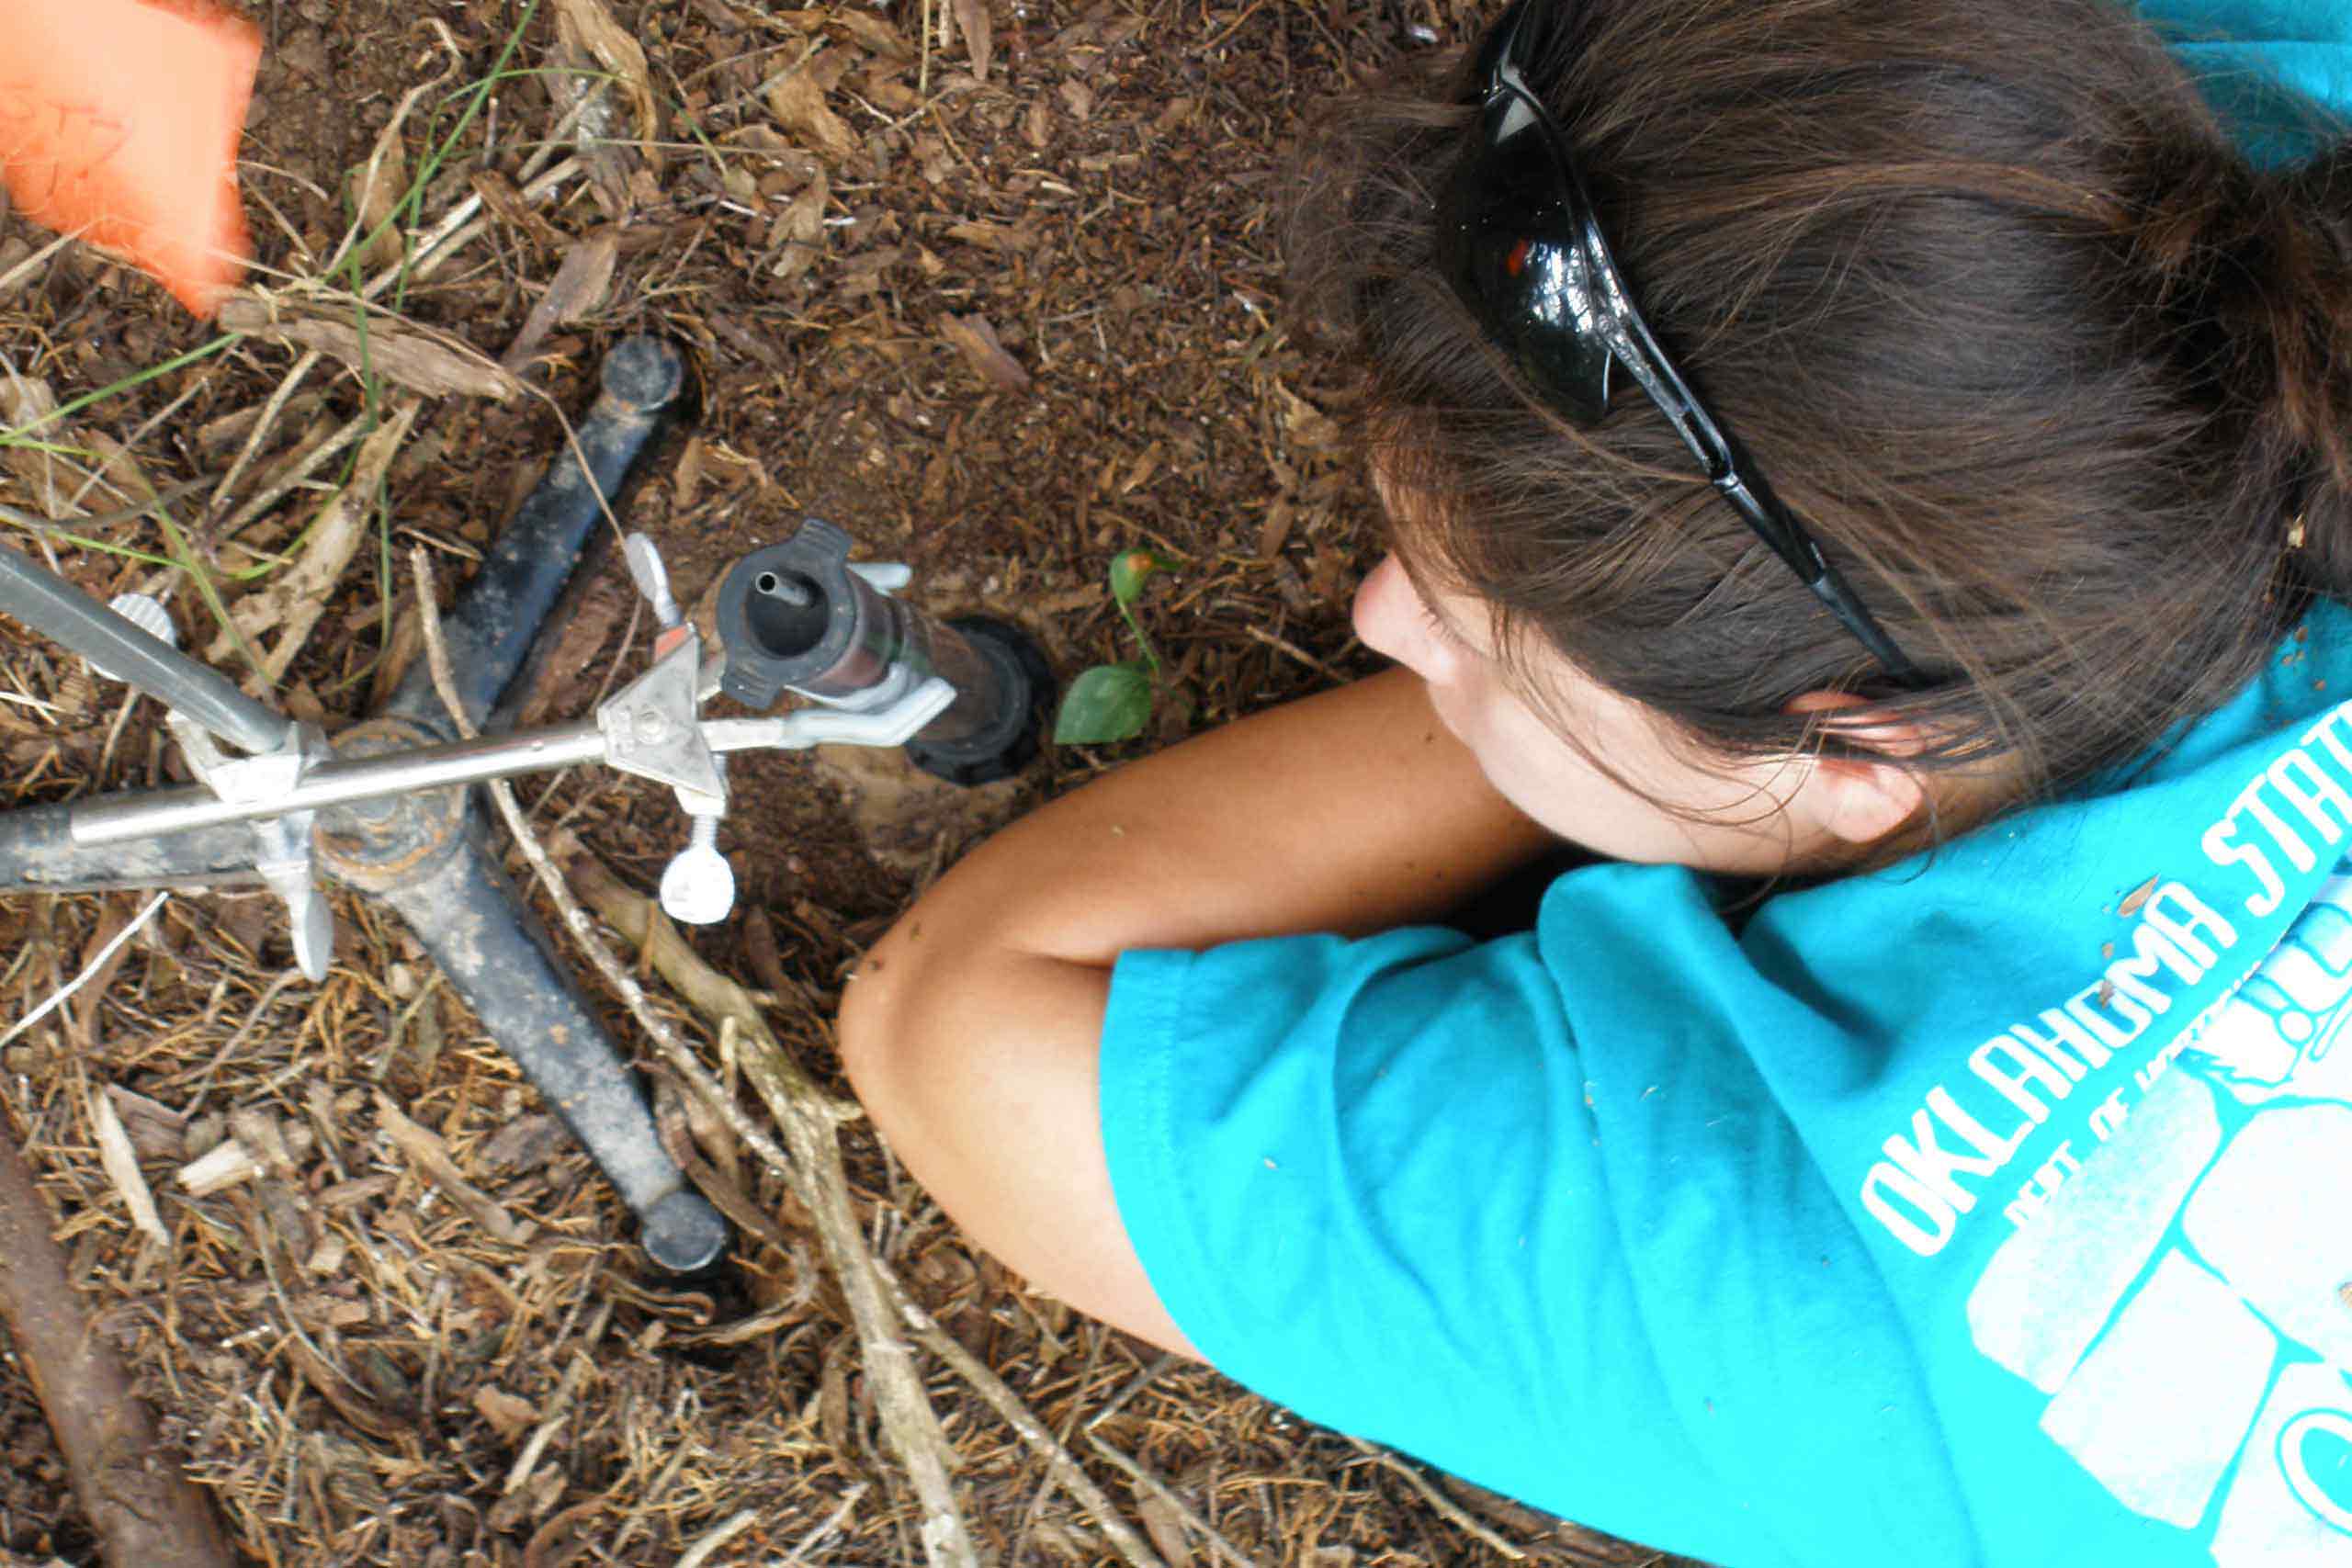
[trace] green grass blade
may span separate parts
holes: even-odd
[[[18,428],[0,433],[0,447],[34,446],[23,439],[32,432],[71,415],[83,409],[204,359],[239,341],[240,334],[230,333],[219,337],[203,345],[78,397]]]

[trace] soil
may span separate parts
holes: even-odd
[[[1377,540],[1372,500],[1339,434],[1348,375],[1298,343],[1282,315],[1280,236],[1288,152],[1312,99],[1476,25],[1462,0],[942,0],[940,6],[588,0],[277,0],[250,7],[267,40],[240,172],[260,254],[254,283],[285,311],[351,320],[351,287],[470,199],[488,219],[450,257],[374,297],[374,341],[424,335],[514,361],[523,395],[429,397],[385,476],[387,500],[277,679],[248,685],[332,730],[363,715],[416,647],[407,552],[426,547],[446,598],[562,442],[611,343],[652,332],[688,352],[695,412],[622,510],[662,547],[680,600],[705,603],[731,560],[819,514],[913,572],[916,604],[1020,623],[1062,673],[1135,653],[1103,586],[1113,555],[1143,545],[1174,563],[1138,608],[1167,669],[1148,732],[1118,747],[1054,749],[1016,781],[965,792],[910,774],[893,752],[739,758],[725,836],[749,916],[694,933],[703,956],[772,998],[775,1026],[811,1072],[835,1075],[824,1025],[846,967],[939,866],[1023,807],[1168,740],[1369,667],[1346,628],[1351,586]],[[0,1099],[56,1213],[77,1280],[243,1551],[267,1563],[676,1563],[916,1562],[922,1510],[880,1438],[848,1314],[782,1184],[720,1133],[702,1145],[779,1224],[712,1281],[680,1284],[642,1263],[619,1204],[394,921],[339,892],[336,966],[323,987],[293,980],[283,915],[258,896],[174,897],[96,986],[0,1050]],[[960,1238],[860,1124],[843,1137],[868,1240],[953,1335],[998,1371],[1176,1568],[1220,1555],[1306,1567],[1657,1560],[1354,1445],[1038,1297]],[[99,594],[147,587],[197,641],[303,552],[342,461],[230,525],[316,438],[405,391],[327,359],[272,409],[299,350],[262,333],[111,393],[43,434],[69,451],[0,450],[0,502],[59,519],[110,513],[158,489],[199,487],[164,513],[11,538]],[[139,273],[72,245],[23,271],[48,234],[0,220],[0,420],[135,378],[215,340]],[[0,645],[0,781],[23,803],[178,776],[152,708],[12,629]],[[926,1365],[971,1530],[994,1563],[1116,1562],[1102,1529],[951,1373]],[[650,630],[608,544],[590,551],[526,722],[577,717],[645,663]],[[579,770],[525,789],[542,831],[650,889],[684,833],[666,792]],[[95,1560],[27,1380],[0,1373],[0,1548],[30,1559]],[[0,1031],[68,981],[141,901],[119,894],[0,900]],[[381,1137],[380,1093],[422,1126],[527,1238],[497,1240]],[[117,1105],[168,1236],[143,1238],[98,1157],[92,1103]],[[373,151],[394,120],[387,186],[410,195],[359,267],[334,268]],[[274,1153],[255,1179],[199,1198],[175,1173],[230,1134]],[[568,47],[558,17],[614,19],[644,64]],[[562,160],[578,164],[537,202],[515,194]],[[1133,1459],[1150,1483],[1102,1457],[1090,1436]]]

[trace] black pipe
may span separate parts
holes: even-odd
[[[661,1267],[689,1272],[711,1263],[730,1237],[726,1221],[695,1190],[662,1146],[634,1077],[543,930],[478,842],[467,805],[472,791],[452,787],[322,810],[317,846],[333,874],[381,898],[401,913],[486,1028],[565,1122],[640,1221],[644,1250]],[[583,548],[679,397],[684,367],[677,349],[655,338],[636,337],[616,345],[605,358],[601,395],[573,433],[587,468],[568,443],[506,527],[444,622],[458,701],[478,726],[525,665]],[[403,749],[451,734],[447,707],[421,660],[375,718],[334,738],[339,754],[365,755]]]
[[[659,1140],[654,1122],[636,1083],[540,928],[472,831],[460,831],[450,852],[379,896],[401,914],[451,985],[585,1148],[639,1220],[642,1246],[657,1265],[688,1273],[711,1264],[728,1243],[730,1229],[715,1209],[691,1188]]]
[[[629,469],[659,429],[684,385],[683,359],[674,345],[641,335],[616,344],[603,362],[601,395],[576,430],[579,456],[568,441],[460,594],[443,626],[460,700],[471,723],[481,724],[517,671],[605,510],[618,497]],[[381,711],[447,731],[446,710],[424,661],[417,661]]]
[[[89,892],[119,887],[184,887],[260,883],[254,867],[257,843],[250,824],[237,823],[161,837],[92,847],[76,845],[71,832],[72,803],[0,812],[0,892]]]

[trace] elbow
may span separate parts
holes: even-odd
[[[881,1131],[895,1143],[931,1124],[952,1073],[950,1057],[968,1045],[960,1023],[967,1012],[962,1001],[974,984],[973,956],[955,924],[928,901],[918,901],[867,952],[843,985],[835,1021],[836,1044],[850,1088]]]
[[[910,1039],[906,1022],[912,1011],[907,1004],[922,989],[910,928],[915,916],[904,915],[866,954],[844,984],[836,1019],[836,1042],[844,1073],[860,1101],[872,1112],[888,1102],[895,1085],[919,1074],[906,1071],[906,1058],[920,1055],[921,1042]]]

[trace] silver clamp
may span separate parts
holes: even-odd
[[[334,926],[327,900],[312,876],[311,838],[316,809],[299,809],[261,818],[251,824],[259,851],[254,867],[285,906],[289,919],[295,959],[301,973],[315,984],[326,980],[333,954]],[[176,711],[167,711],[164,718],[198,780],[225,803],[264,806],[290,795],[311,768],[334,755],[322,730],[314,724],[301,723],[289,727],[288,742],[272,751],[232,759],[221,751],[211,734]]]
[[[825,743],[895,747],[913,738],[955,700],[955,688],[946,681],[901,670],[852,705],[830,704],[770,717],[700,720],[699,703],[718,692],[725,665],[723,650],[704,662],[699,634],[683,617],[657,548],[646,536],[631,533],[623,542],[629,575],[660,623],[653,667],[599,707],[596,715],[611,766],[671,785],[692,825],[688,844],[666,865],[660,886],[661,907],[673,919],[690,924],[714,924],[732,911],[737,880],[717,840],[728,802],[722,751],[755,749],[797,750]],[[877,563],[849,567],[882,592],[904,589],[912,574],[902,563]]]
[[[300,971],[314,984],[325,981],[333,955],[334,922],[324,897],[313,879],[311,838],[316,812],[300,809],[252,822],[258,849],[254,868],[287,908],[294,953]],[[232,758],[222,751],[211,733],[179,712],[166,708],[165,720],[196,777],[222,802],[263,805],[290,794],[311,766],[331,755],[322,731],[311,723],[288,726],[284,743],[267,752]],[[168,646],[177,647],[176,630],[164,605],[148,595],[124,592],[110,600],[108,609]],[[120,681],[122,677],[93,659],[90,668],[103,678]]]
[[[728,804],[723,764],[704,738],[698,720],[699,702],[718,690],[718,668],[705,671],[699,633],[684,620],[658,549],[647,535],[633,533],[624,536],[624,554],[630,578],[658,621],[654,664],[646,673],[600,706],[596,717],[606,741],[606,759],[615,768],[671,785],[692,825],[688,843],[666,866],[659,886],[662,908],[673,919],[687,924],[714,924],[731,910],[736,890],[735,874],[718,847],[718,831]]]

